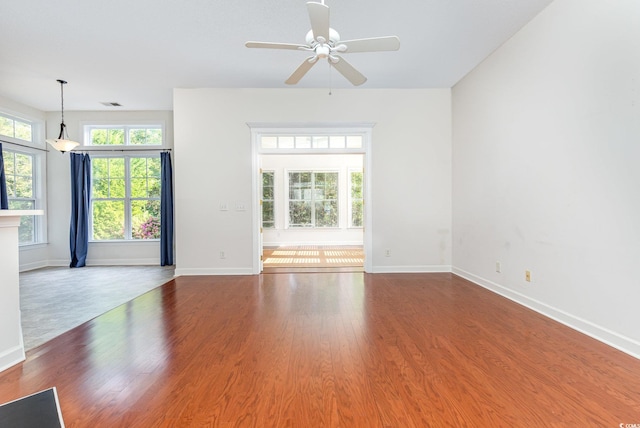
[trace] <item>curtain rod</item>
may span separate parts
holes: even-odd
[[[137,149],[133,148],[123,149],[107,148],[109,149],[97,148],[91,149],[82,149],[72,150],[72,152],[133,152],[148,151],[163,152],[172,151],[172,148],[145,148]],[[132,147],[131,145],[127,147]]]
[[[18,143],[10,141],[4,140],[5,139],[0,139],[0,142],[18,146],[21,147],[47,152],[49,152],[49,150],[36,147]]]

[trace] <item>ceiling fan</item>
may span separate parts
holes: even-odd
[[[284,83],[292,85],[298,83],[303,76],[321,59],[327,59],[329,63],[333,67],[355,86],[365,83],[367,78],[344,59],[339,53],[371,52],[380,51],[390,51],[399,50],[400,42],[398,36],[390,36],[340,41],[339,33],[329,26],[329,7],[324,4],[324,0],[320,3],[311,1],[306,3],[312,29],[306,34],[306,44],[275,43],[250,41],[244,45],[249,48],[286,49],[307,51],[312,53],[291,75]]]

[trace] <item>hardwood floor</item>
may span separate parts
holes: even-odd
[[[640,422],[640,361],[451,274],[397,274],[325,273],[205,277],[179,277],[28,352],[27,361],[0,374],[0,403],[56,385],[66,427],[440,427],[444,426],[511,427],[614,427]]]
[[[263,247],[263,273],[298,273],[321,272],[364,272],[364,251],[362,246],[335,246],[306,245],[302,246]]]

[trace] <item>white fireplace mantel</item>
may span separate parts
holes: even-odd
[[[0,210],[0,327],[0,372],[24,360],[25,356],[21,324],[19,281],[19,249],[18,230],[21,216],[44,215],[43,210]]]

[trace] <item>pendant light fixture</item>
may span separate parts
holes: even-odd
[[[63,80],[58,79],[57,82],[59,82],[61,87],[61,117],[60,132],[58,138],[54,139],[46,139],[46,142],[50,144],[54,148],[59,151],[63,153],[71,150],[80,144],[79,143],[68,139],[68,135],[64,121],[64,101],[63,86],[68,83]]]

